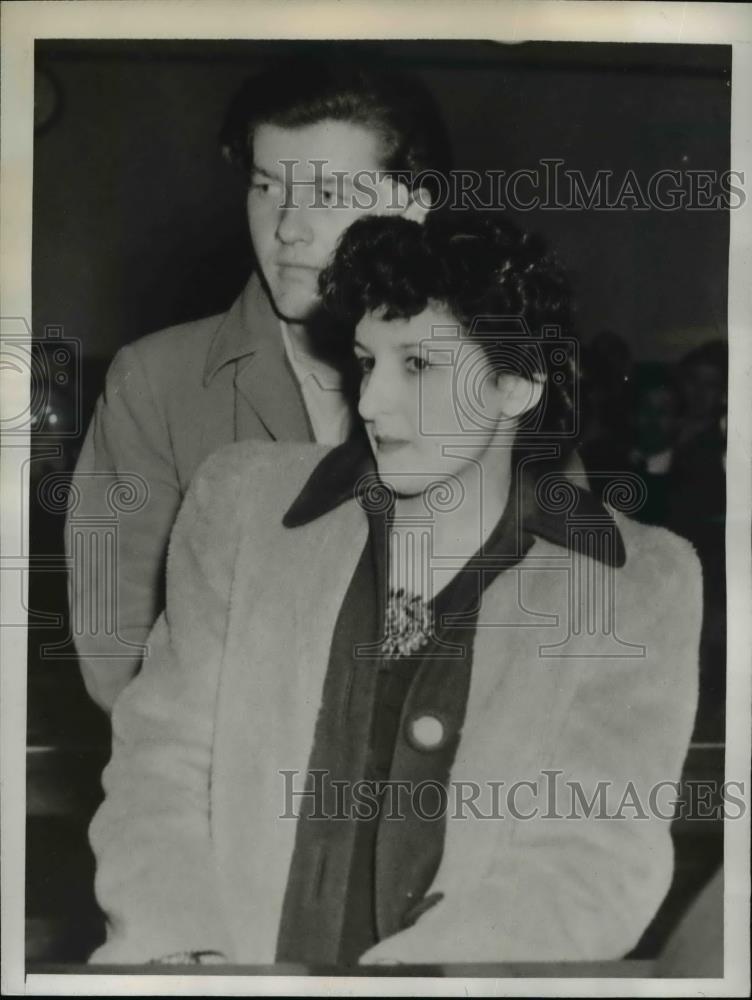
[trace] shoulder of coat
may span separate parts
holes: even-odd
[[[625,565],[613,569],[620,598],[642,605],[654,603],[656,609],[665,608],[666,601],[696,605],[701,598],[702,569],[696,551],[689,541],[663,527],[641,523],[619,512],[611,511],[623,541],[626,554]],[[522,565],[523,569],[543,569],[560,570],[577,560],[591,561],[593,557],[583,553],[575,553],[538,536]]]
[[[627,557],[625,568],[630,567],[634,569],[644,564],[658,568],[664,573],[674,573],[693,572],[699,568],[699,559],[693,545],[688,540],[661,526],[644,524],[615,511],[614,518],[624,541]]]
[[[130,369],[134,358],[152,382],[163,383],[172,379],[184,380],[187,371],[195,369],[197,376],[203,376],[207,355],[217,329],[227,314],[219,314],[214,316],[169,327],[140,337],[123,346],[113,360],[111,375],[121,369]]]
[[[246,440],[225,445],[208,457],[200,467],[195,478],[196,488],[215,493],[232,493],[238,504],[250,509],[274,504],[280,516],[302,488],[314,468],[329,450],[328,446],[307,442],[274,442],[259,440]]]
[[[616,587],[620,600],[641,608],[646,617],[652,614],[663,621],[667,629],[677,614],[683,618],[700,618],[702,611],[702,570],[699,558],[692,544],[686,539],[663,527],[643,524],[616,512],[615,518],[624,541],[627,557],[625,565],[618,573]]]

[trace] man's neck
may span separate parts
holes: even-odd
[[[308,329],[306,324],[302,322],[280,319],[280,323],[287,333],[291,343],[295,348],[307,354],[311,353],[310,350],[310,339]]]

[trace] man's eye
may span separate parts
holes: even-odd
[[[369,356],[357,356],[357,364],[362,374],[370,373],[373,369],[374,365],[374,359]]]
[[[278,186],[276,183],[266,178],[261,177],[259,178],[253,178],[250,187],[256,194],[267,195],[276,190]]]
[[[428,361],[424,358],[412,355],[407,357],[405,362],[407,370],[412,373],[423,372],[428,366]]]

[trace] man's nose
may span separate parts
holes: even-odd
[[[277,237],[283,244],[292,244],[300,242],[307,243],[313,242],[313,229],[306,209],[299,206],[286,206],[281,209],[277,227]]]

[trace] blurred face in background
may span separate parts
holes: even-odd
[[[712,420],[721,416],[725,408],[726,389],[723,372],[714,364],[696,363],[687,367],[681,374],[681,388],[685,412],[689,418],[697,420]]]
[[[675,392],[668,386],[657,386],[645,391],[639,401],[636,414],[637,445],[645,455],[657,454],[671,447],[675,439],[677,427],[678,402]]]

